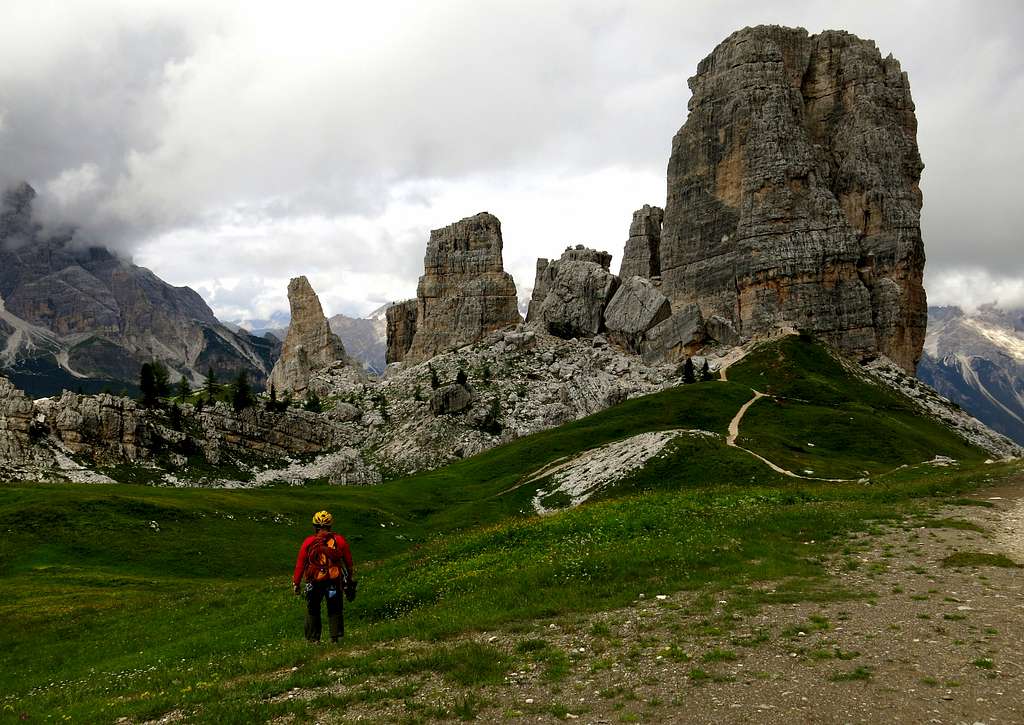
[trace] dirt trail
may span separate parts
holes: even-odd
[[[741,450],[756,458],[776,472],[789,477],[806,480],[829,482],[850,482],[857,479],[837,479],[816,477],[801,475],[783,468],[757,453],[741,446],[736,443],[739,433],[739,427],[742,419],[750,407],[760,399],[770,396],[753,389],[754,397],[742,406],[730,422],[726,442],[728,446]]]

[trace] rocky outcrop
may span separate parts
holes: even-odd
[[[323,312],[319,299],[304,275],[290,280],[288,288],[288,296],[291,313],[291,320],[280,357],[274,366],[269,383],[274,386],[278,394],[289,393],[300,396],[306,392],[312,374],[340,360],[346,360],[345,350],[340,338],[331,331],[328,321]]]
[[[386,360],[388,364],[403,361],[412,345],[416,332],[418,308],[418,302],[415,298],[402,302],[396,303],[387,309],[386,315],[387,333],[387,347]]]
[[[25,394],[4,378],[0,376],[0,465],[27,461],[31,456],[32,442],[30,433],[34,414],[33,402]]]
[[[609,303],[604,313],[608,336],[610,340],[634,352],[639,352],[646,333],[672,314],[668,299],[655,286],[650,280],[639,276],[634,276],[624,280]]]
[[[604,311],[618,287],[618,279],[609,271],[611,254],[578,245],[574,248],[567,248],[559,260],[549,262],[544,259],[538,260],[537,275],[528,313],[528,320],[540,322],[551,334],[567,339],[574,337],[592,337],[605,330]]]
[[[412,361],[426,360],[441,352],[476,342],[489,332],[521,322],[514,279],[503,270],[501,225],[498,219],[486,211],[431,232],[424,262],[424,275],[420,278],[417,290],[417,313],[415,333],[405,358]]]
[[[645,360],[651,363],[664,361],[669,362],[680,362],[696,353],[705,343],[705,325],[699,306],[695,304],[690,304],[673,313],[648,331],[642,344],[642,352]]]
[[[184,435],[163,429],[133,400],[106,394],[93,396],[79,395],[66,391],[58,400],[44,402],[42,409],[56,438],[73,454],[80,455],[97,464],[114,464],[122,462],[136,462],[151,458],[159,442],[171,439],[180,440]]]
[[[813,332],[859,359],[884,354],[911,372],[921,354],[927,317],[922,281],[924,259],[919,219],[922,200],[918,183],[923,166],[916,143],[916,120],[907,78],[891,55],[883,59],[874,43],[834,30],[810,36],[804,29],[764,26],[736,31],[702,61],[690,83],[689,118],[673,140],[660,254],[663,290],[675,309],[694,302],[706,317],[717,315],[732,322],[740,335],[755,336],[786,325]]]
[[[622,281],[634,276],[641,276],[649,279],[660,276],[660,254],[661,236],[664,213],[663,209],[645,204],[642,209],[635,211],[629,231],[629,238],[625,245],[619,275]]]
[[[458,383],[448,385],[442,386],[432,392],[429,401],[430,410],[435,415],[453,414],[467,410],[474,400],[474,391],[466,385]]]

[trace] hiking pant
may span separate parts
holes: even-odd
[[[321,614],[321,600],[326,599],[330,636],[332,642],[337,642],[339,638],[344,636],[343,606],[344,588],[339,580],[314,583],[307,593],[307,612],[305,620],[305,638],[311,642],[319,642],[321,638],[322,627]]]

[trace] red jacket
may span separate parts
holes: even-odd
[[[342,560],[347,571],[350,580],[354,578],[353,562],[349,547],[344,537],[339,534],[331,532],[320,532],[334,537],[337,547],[333,549],[325,548],[326,555],[333,561]],[[293,576],[293,584],[297,587],[300,583],[306,567],[308,547],[317,537],[316,533],[306,538],[300,547]]]

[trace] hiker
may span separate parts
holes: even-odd
[[[342,595],[351,601],[355,598],[356,588],[351,554],[346,540],[339,534],[332,532],[333,518],[328,511],[319,511],[313,517],[314,534],[305,539],[299,551],[293,577],[293,589],[296,596],[301,593],[300,585],[304,576],[306,582],[304,590],[307,602],[307,612],[305,620],[305,638],[311,642],[320,642],[322,629],[321,614],[321,600],[326,599],[331,641],[336,643],[344,634]]]

